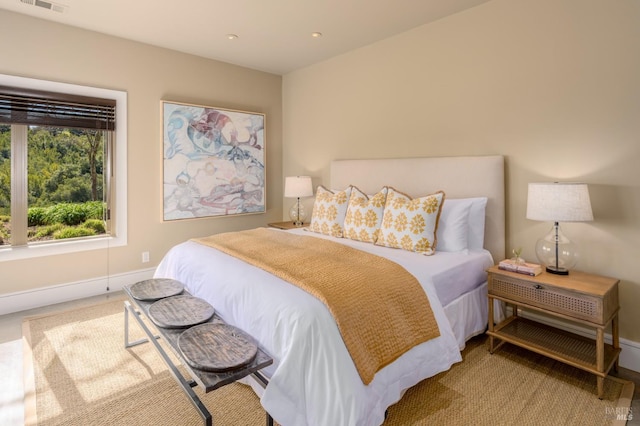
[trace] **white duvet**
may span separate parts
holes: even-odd
[[[155,277],[172,278],[183,282],[190,293],[208,301],[225,321],[247,331],[274,360],[274,364],[263,371],[271,379],[261,398],[262,407],[282,426],[319,425],[378,425],[383,423],[385,410],[400,399],[404,391],[424,379],[446,370],[461,359],[458,344],[436,294],[429,271],[424,265],[425,256],[344,239],[332,239],[375,254],[387,257],[403,266],[419,280],[427,295],[440,329],[441,336],[413,348],[395,361],[378,372],[368,387],[362,383],[333,319],[323,304],[302,290],[262,270],[212,248],[190,241],[174,246],[162,260],[155,273]],[[305,231],[305,235],[323,237]]]

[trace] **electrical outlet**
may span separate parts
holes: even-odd
[[[142,253],[142,263],[146,263],[149,262],[149,252],[147,251],[143,252]]]

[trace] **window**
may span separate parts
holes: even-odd
[[[0,75],[0,261],[12,259],[122,245],[126,243],[126,93],[108,90]]]

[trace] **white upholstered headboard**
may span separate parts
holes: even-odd
[[[458,157],[439,157],[396,159],[350,160],[336,160],[331,162],[330,179],[330,188],[341,189],[353,184],[366,193],[373,194],[385,186],[390,186],[411,196],[416,197],[427,195],[438,190],[443,190],[448,198],[464,198],[484,196],[488,198],[486,210],[485,235],[485,248],[491,252],[496,263],[505,257],[505,199],[504,176],[504,156],[462,156]]]

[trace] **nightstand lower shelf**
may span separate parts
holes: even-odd
[[[487,331],[490,336],[516,345],[564,363],[584,370],[601,377],[605,377],[617,359],[620,349],[604,343],[604,371],[597,371],[597,355],[596,341],[591,339],[533,321],[518,316],[509,318],[496,326],[493,331]]]

